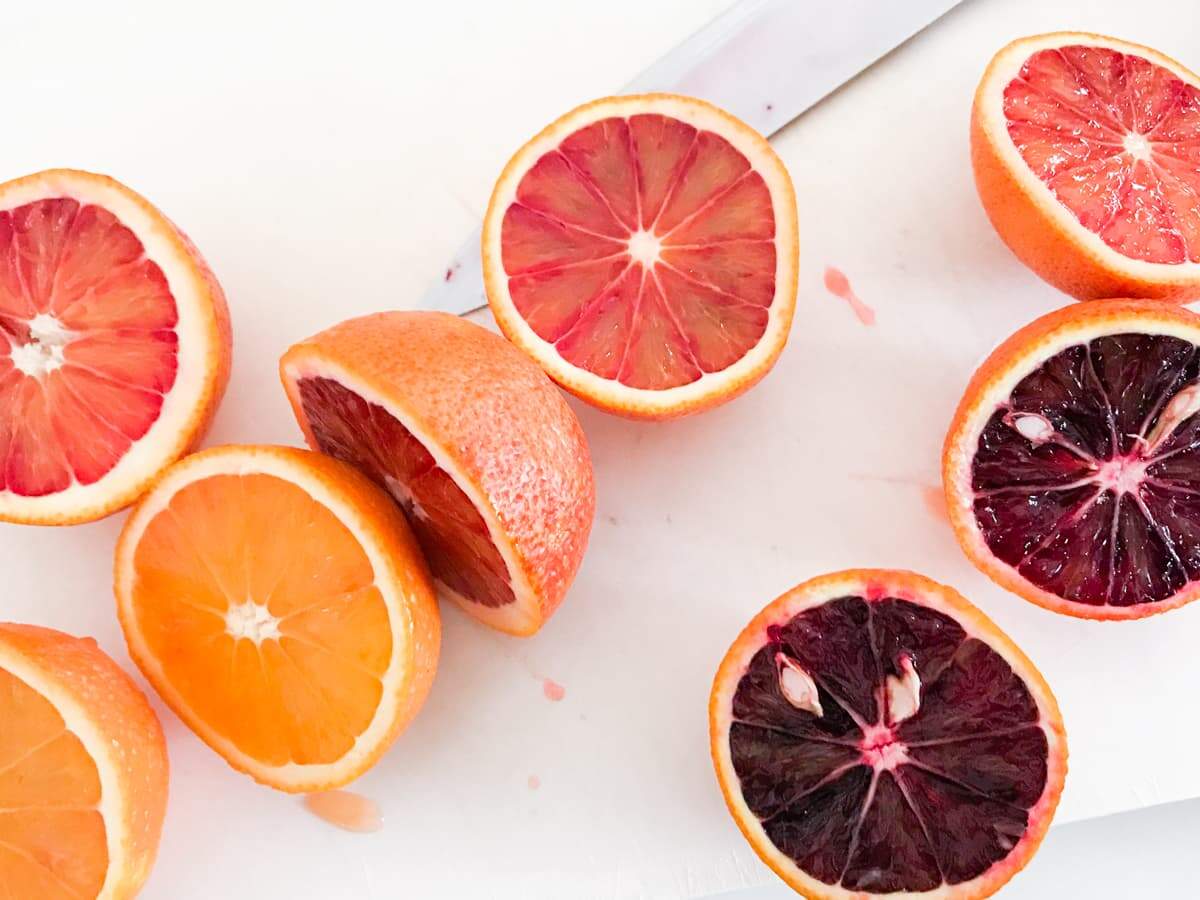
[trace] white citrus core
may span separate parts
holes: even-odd
[[[631,235],[628,242],[628,251],[632,259],[648,268],[658,261],[660,257],[661,247],[660,239],[651,231],[639,230]]]
[[[257,646],[267,639],[278,639],[280,635],[279,626],[280,620],[272,614],[266,605],[248,601],[238,604],[231,604],[225,614],[226,632],[236,639],[248,638]]]
[[[1125,151],[1138,160],[1147,161],[1151,158],[1151,146],[1149,140],[1141,134],[1134,132],[1130,132],[1124,136],[1123,144]]]
[[[53,316],[45,313],[39,313],[26,322],[29,334],[29,341],[13,348],[11,358],[14,366],[27,376],[40,378],[64,365],[64,347],[72,340],[72,333],[67,329]]]

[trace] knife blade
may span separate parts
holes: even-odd
[[[700,97],[718,105],[769,137],[809,108],[946,13],[963,0],[905,0],[900,4],[873,0],[741,0],[641,73],[622,92],[666,91]],[[460,248],[445,270],[445,274],[421,297],[420,308],[465,314],[486,306],[480,256],[480,229],[476,229]]]

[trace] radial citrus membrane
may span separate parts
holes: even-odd
[[[479,326],[445,314],[393,312],[350,320],[292,347],[281,360],[281,378],[309,446],[354,465],[389,492],[407,516],[440,590],[481,621],[511,634],[536,632],[562,601],[582,558],[596,506],[591,462],[582,429],[564,399],[542,372],[503,338]]]
[[[118,543],[116,562],[118,611],[132,657],[161,696],[194,731],[236,768],[273,787],[291,791],[323,790],[345,784],[370,767],[422,706],[437,664],[440,624],[429,574],[402,516],[384,494],[349,466],[309,451],[272,447],[221,447],[193,455],[170,469],[133,512]]]
[[[1055,700],[1036,669],[991,622],[954,591],[911,573],[858,569],[814,579],[781,596],[756,616],[729,650],[717,673],[710,703],[711,749],[722,791],[737,824],[760,857],[793,888],[811,898],[864,898],[876,895],[975,898],[992,895],[1030,860],[1048,827],[1062,789],[1066,764],[1065,736]]]
[[[1100,35],[1060,33],[1023,38],[1007,46],[993,59],[977,91],[972,116],[972,154],[981,200],[1002,238],[1037,274],[1081,300],[1123,296],[1184,300],[1200,293],[1200,79],[1175,61],[1151,49]]]
[[[747,389],[770,369],[785,343],[795,300],[797,253],[795,201],[788,173],[763,137],[719,109],[690,98],[658,94],[601,99],[570,112],[527,143],[511,160],[496,185],[483,228],[483,255],[488,301],[503,331],[563,386],[601,408],[635,417],[661,418],[689,413],[723,402]]]
[[[0,883],[7,897],[67,900],[132,898],[149,876],[157,851],[167,800],[167,751],[159,721],[139,689],[91,639],[80,639],[46,628],[0,623],[0,849]]]
[[[1050,609],[1089,618],[1135,618],[1173,608],[1196,598],[1200,586],[1200,418],[1200,318],[1188,310],[1146,301],[1114,300],[1056,311],[1021,329],[996,349],[969,383],[946,439],[943,473],[949,509],[958,539],[973,562],[1002,585]]]
[[[0,185],[0,519],[58,525],[99,518],[131,502],[164,467],[188,449],[206,429],[228,378],[230,345],[228,316],[220,287],[200,255],[183,234],[143,198],[107,177],[69,170],[51,170]]]

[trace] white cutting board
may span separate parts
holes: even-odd
[[[1189,0],[972,0],[799,121],[775,141],[795,180],[801,213],[801,288],[792,340],[772,376],[741,400],[697,418],[659,425],[624,422],[578,406],[596,464],[600,506],[587,559],[564,607],[536,639],[503,639],[447,608],[442,665],[426,710],[358,788],[383,805],[388,824],[376,836],[346,836],[304,813],[296,799],[258,787],[230,770],[164,710],[173,766],[171,803],[159,862],[147,898],[323,897],[685,898],[770,880],[726,816],[708,763],[705,707],[710,678],[726,647],[754,611],[806,577],[847,566],[907,566],[954,585],[987,610],[1038,663],[1061,700],[1070,738],[1071,768],[1058,820],[1074,820],[1200,794],[1195,699],[1200,691],[1200,604],[1150,621],[1099,625],[1052,615],[1004,593],[970,568],[945,524],[927,509],[923,485],[936,485],[941,436],[971,369],[993,342],[1066,299],[1028,274],[997,240],[977,204],[967,159],[967,112],[977,77],[992,52],[1015,35],[1066,27],[1114,32],[1200,64]],[[175,11],[168,5],[29,4],[10,10],[0,42],[7,76],[3,178],[62,163],[106,170],[146,193],[196,238],[227,289],[237,338],[234,376],[210,441],[299,441],[274,373],[277,356],[291,342],[348,315],[413,305],[481,213],[492,178],[516,144],[553,116],[622,82],[721,9],[723,2],[610,0],[604,10],[543,1],[502,4],[442,1],[429,7],[393,8],[382,21],[369,6],[338,5],[338,19],[311,17],[290,4],[219,3]],[[0,527],[3,616],[89,634],[127,665],[109,590],[111,549],[123,517],[67,530]],[[879,319],[867,329],[821,287],[825,264],[841,267]],[[541,677],[566,686],[561,703],[544,698]]]

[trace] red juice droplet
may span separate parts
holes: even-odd
[[[863,325],[869,326],[875,324],[875,313],[873,309],[858,298],[851,287],[848,278],[841,270],[831,266],[827,266],[824,273],[824,281],[826,289],[835,296],[847,302],[856,316]]]
[[[535,790],[539,789],[541,785],[540,778],[536,775],[530,775],[528,779],[528,786],[530,790]]]
[[[368,798],[354,792],[341,790],[307,794],[304,799],[304,806],[316,816],[340,829],[357,833],[371,833],[381,829],[383,823],[382,814],[378,804]]]
[[[548,700],[556,702],[563,700],[565,696],[565,688],[561,685],[549,678],[543,678],[543,693]]]

